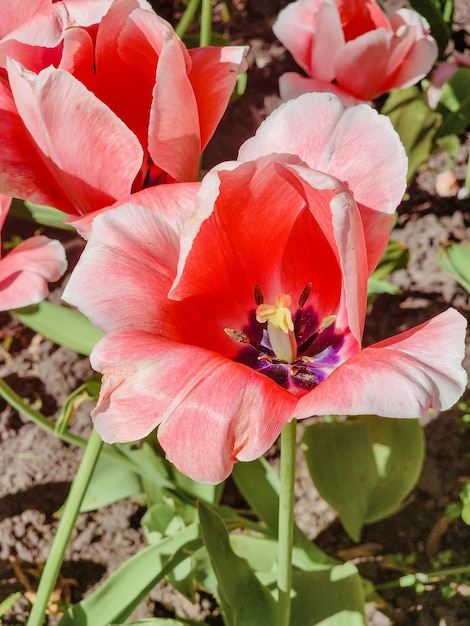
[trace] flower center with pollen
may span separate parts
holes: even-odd
[[[225,328],[226,335],[244,345],[236,359],[267,376],[296,395],[302,395],[315,387],[340,363],[340,350],[344,342],[343,333],[338,333],[335,329],[336,315],[331,315],[320,321],[313,307],[307,304],[313,285],[309,282],[299,297],[297,308],[293,311],[291,294],[279,293],[275,296],[273,304],[265,303],[260,287],[256,285],[254,292],[256,309],[246,332]]]
[[[267,322],[267,331],[273,352],[280,361],[288,363],[295,360],[297,352],[297,344],[294,332],[294,325],[289,307],[291,306],[292,300],[290,295],[281,293],[275,296],[275,304],[259,304],[256,310],[256,319],[259,323],[263,323]]]

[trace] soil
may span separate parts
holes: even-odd
[[[419,483],[398,513],[383,521],[366,527],[359,545],[351,542],[327,504],[318,496],[299,457],[295,515],[301,527],[323,550],[337,557],[354,561],[364,575],[378,584],[385,583],[408,571],[429,571],[436,567],[436,558],[442,567],[470,564],[470,528],[459,518],[451,520],[446,514],[447,506],[458,501],[464,482],[470,478],[470,431],[462,418],[462,411],[457,408],[432,418],[425,426],[426,458]],[[83,452],[64,443],[35,426],[0,399],[0,600],[19,590],[23,595],[2,620],[8,626],[25,624],[33,596],[24,592],[34,592],[57,526],[56,511],[62,506]],[[470,242],[470,200],[438,197],[435,192],[435,176],[445,163],[445,154],[438,154],[420,170],[398,212],[398,221],[391,237],[410,249],[411,259],[406,269],[396,272],[391,279],[401,290],[401,295],[380,295],[375,301],[368,317],[364,342],[371,343],[411,327],[452,306],[469,318],[470,295],[437,266],[436,251],[448,241]],[[283,0],[248,0],[235,3],[229,24],[219,21],[215,26],[228,34],[233,42],[250,44],[248,82],[245,94],[231,104],[205,154],[204,167],[235,157],[240,144],[254,133],[260,122],[278,104],[277,79],[283,73],[297,66],[272,34],[271,26],[279,10],[287,3]],[[66,396],[93,374],[87,359],[53,343],[23,326],[12,313],[0,314],[0,376],[25,400],[54,420]],[[80,516],[69,546],[59,585],[62,600],[75,602],[101,584],[108,575],[146,544],[139,524],[144,509],[131,499]],[[470,626],[470,575],[417,588],[383,590],[383,611],[369,610],[369,625],[382,626],[393,624],[457,626]],[[194,606],[164,583],[157,586],[132,618],[186,616],[221,624],[214,614],[214,600],[202,595]],[[465,0],[456,3],[456,27],[459,39],[469,46],[470,8]],[[72,268],[84,244],[70,233],[42,229],[46,234],[62,238]],[[73,419],[72,431],[86,436],[91,426],[89,417],[90,405],[82,404]],[[455,165],[459,181],[464,179],[470,139],[466,134]],[[36,226],[9,218],[5,231],[26,236],[37,230]],[[175,21],[178,17],[178,2],[155,2],[163,17]],[[59,301],[64,281],[53,287],[51,299]],[[59,616],[50,614],[47,624],[56,624]],[[467,349],[467,370],[470,364],[470,353]]]

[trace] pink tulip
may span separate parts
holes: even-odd
[[[244,70],[245,47],[210,47],[187,50],[168,23],[156,15],[145,0],[65,0],[56,3],[43,2],[29,20],[7,34],[0,42],[0,61],[6,67],[0,76],[0,191],[5,194],[58,208],[74,216],[85,215],[112,204],[124,196],[162,182],[197,180],[200,155],[213,133],[227,105],[239,72]]]
[[[393,88],[409,86],[416,83],[429,72],[437,56],[437,44],[430,35],[427,22],[416,12],[402,8],[387,17],[374,0],[297,0],[282,10],[273,26],[274,33],[290,52],[307,77],[294,73],[287,73],[282,76],[279,84],[281,96],[284,100],[294,98],[303,93],[315,91],[327,91],[335,93],[348,105],[358,101],[367,101],[375,98]]]
[[[47,283],[58,280],[68,268],[64,250],[61,244],[44,236],[36,236],[25,240],[8,253],[5,257],[0,259],[0,311],[4,311],[38,303],[48,295],[48,288]],[[11,202],[11,198],[4,196],[0,196],[0,234]]]
[[[183,472],[198,481],[217,483],[229,475],[235,462],[256,459],[273,444],[284,424],[292,419],[328,413],[369,414],[416,419],[432,407],[443,409],[456,402],[467,380],[461,365],[464,347],[465,319],[451,309],[418,327],[361,351],[369,276],[386,246],[393,212],[405,191],[407,166],[405,152],[389,121],[365,104],[346,110],[339,100],[328,94],[308,94],[281,106],[262,124],[256,136],[242,146],[238,160],[213,168],[199,185],[173,184],[174,199],[159,197],[169,185],[153,188],[150,208],[130,203],[100,214],[93,222],[91,237],[63,295],[107,333],[92,352],[92,367],[104,373],[101,396],[92,416],[96,427],[106,442],[129,441],[144,437],[158,426],[158,438],[169,459]]]

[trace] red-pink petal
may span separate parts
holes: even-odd
[[[67,264],[63,247],[59,242],[43,236],[37,236],[26,240],[16,247],[4,258],[0,260],[0,310],[6,310],[34,304],[44,299],[48,294],[47,283],[58,280],[66,270]]]
[[[0,194],[0,233],[12,201],[12,198],[9,196],[4,195]]]
[[[387,417],[410,418],[424,417],[429,408],[445,410],[451,407],[464,392],[467,376],[461,365],[464,355],[466,321],[456,310],[449,310],[410,330],[368,347],[341,365],[311,392],[299,400],[296,417],[305,418],[312,415],[341,414],[352,415],[375,414]]]
[[[131,204],[124,205],[112,211],[105,212],[95,218],[90,239],[64,291],[63,299],[78,307],[99,327],[108,332],[123,329],[129,329],[163,333],[166,327],[173,324],[167,313],[162,313],[168,291],[175,276],[179,252],[180,210],[175,202],[172,212],[163,213]],[[103,280],[113,285],[113,289],[103,289]]]
[[[180,182],[196,180],[198,175],[201,143],[198,112],[196,98],[186,70],[186,51],[180,39],[174,34],[166,34],[165,43],[158,62],[156,80],[150,114],[148,146],[153,162],[176,181]]]
[[[212,136],[225,111],[236,84],[238,74],[246,71],[246,63],[245,58],[248,48],[241,46],[227,46],[225,47],[207,47],[191,49],[189,52],[192,62],[189,78],[196,98],[199,116],[201,149],[204,149]]]
[[[49,68],[36,75],[15,64],[9,64],[9,78],[18,112],[42,154],[41,160],[55,178],[69,204],[68,213],[83,214],[111,204],[118,198],[129,193],[134,179],[142,164],[142,149],[136,138],[115,114],[66,71]]]
[[[267,378],[239,364],[227,360],[214,353],[195,347],[173,343],[142,332],[122,332],[109,335],[99,342],[92,354],[92,366],[105,374],[99,402],[92,415],[95,426],[106,442],[133,441],[146,436],[159,424],[158,438],[169,459],[181,471],[197,481],[216,484],[222,481],[231,473],[234,463],[238,460],[248,461],[259,457],[273,444],[285,423],[292,417],[296,401],[294,397]]]
[[[343,103],[347,107],[353,106],[362,102],[345,91],[339,88],[335,83],[323,81],[313,78],[305,77],[295,72],[285,72],[279,79],[279,90],[282,101],[287,101],[298,97],[303,94],[316,92],[323,93],[331,93],[339,98]]]
[[[330,177],[318,173],[317,189],[311,187],[307,200],[319,208],[313,218],[302,186],[293,172],[286,172],[283,165],[278,164],[276,155],[258,161],[235,165],[224,165],[206,175],[202,182],[196,212],[183,230],[178,274],[169,297],[179,300],[191,298],[203,316],[212,319],[218,326],[238,329],[246,324],[255,307],[254,288],[258,283],[267,302],[272,302],[278,293],[289,293],[296,302],[308,282],[314,282],[312,301],[319,316],[327,316],[337,309],[341,291],[341,277],[334,243],[327,237],[328,226],[322,222],[331,221],[330,202],[342,189],[341,185]]]
[[[293,2],[287,5],[279,14],[277,19],[274,23],[272,28],[275,35],[288,50],[292,55],[297,63],[309,74],[311,70],[311,54],[313,38],[315,29],[314,24],[315,15],[323,1],[321,0],[305,0],[301,2]]]
[[[287,153],[297,155],[311,168],[335,177],[346,184],[351,191],[361,211],[366,237],[370,272],[374,268],[381,256],[386,245],[394,211],[400,202],[406,187],[407,160],[405,151],[388,118],[380,115],[368,105],[360,105],[346,109],[338,99],[330,94],[305,94],[280,106],[262,123],[255,136],[244,143],[240,149],[239,156],[240,161],[248,161],[272,153]]]

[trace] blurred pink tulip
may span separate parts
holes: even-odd
[[[209,141],[228,103],[239,72],[244,70],[245,47],[210,47],[187,50],[170,25],[156,14],[145,0],[69,0],[50,2],[28,2],[28,19],[16,25],[14,12],[10,11],[6,33],[0,43],[0,63],[5,68],[0,73],[0,193],[55,207],[75,216],[85,215],[112,204],[124,196],[162,182],[197,180],[200,154]]]
[[[149,209],[129,203],[100,215],[93,222],[91,237],[65,291],[64,299],[80,308],[106,334],[93,351],[92,367],[104,373],[102,390],[92,420],[106,442],[129,441],[144,437],[158,426],[158,438],[167,455],[180,471],[201,482],[218,483],[229,475],[235,462],[259,458],[273,443],[288,420],[314,415],[373,413],[389,417],[414,418],[425,415],[429,408],[446,409],[462,394],[466,377],[461,365],[464,349],[465,319],[452,309],[416,328],[361,350],[367,299],[367,280],[386,247],[393,213],[406,187],[407,159],[390,121],[365,104],[346,109],[338,99],[328,94],[308,94],[279,107],[241,148],[238,161],[220,164],[205,176],[200,186],[182,183],[148,190]],[[162,197],[169,186],[175,195]]]
[[[61,244],[44,236],[36,236],[25,240],[8,253],[4,258],[0,258],[0,311],[4,311],[38,303],[48,295],[48,288],[47,283],[58,280],[68,268],[64,250]],[[6,196],[0,196],[0,235],[12,199]]]
[[[287,100],[306,92],[321,91],[333,92],[341,98],[346,105],[373,99],[393,88],[409,86],[417,82],[429,72],[437,56],[437,44],[430,35],[427,22],[416,12],[403,8],[386,16],[374,0],[297,0],[281,11],[272,28],[276,36],[290,52],[307,77],[291,72],[281,76],[279,86],[282,99]]]

